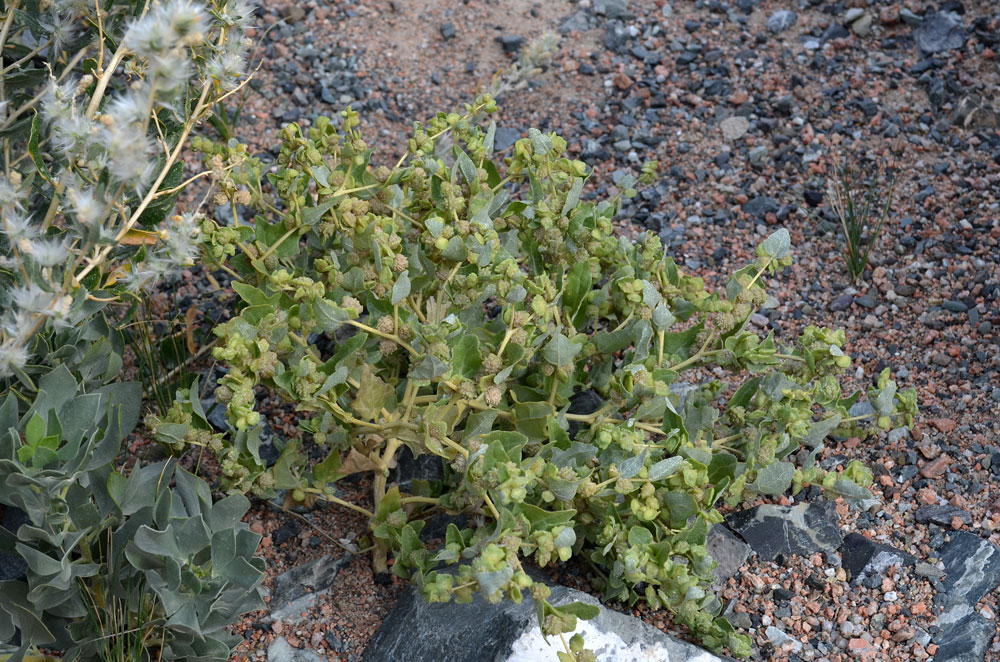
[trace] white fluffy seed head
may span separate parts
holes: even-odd
[[[30,248],[28,252],[32,260],[41,267],[53,267],[65,261],[68,255],[68,251],[63,243],[60,239],[52,239],[48,240],[38,239],[30,242]]]

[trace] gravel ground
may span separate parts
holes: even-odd
[[[735,622],[754,636],[759,660],[925,660],[936,652],[926,635],[937,622],[932,596],[937,550],[957,528],[1000,544],[1000,220],[1000,136],[990,97],[1000,89],[1000,14],[995,3],[818,1],[584,0],[462,0],[312,0],[302,3],[267,2],[258,19],[264,65],[254,81],[239,130],[257,153],[274,153],[279,126],[291,120],[307,123],[351,103],[362,115],[369,139],[387,163],[396,159],[411,121],[468,101],[513,61],[521,37],[530,44],[548,32],[558,36],[558,50],[541,73],[501,98],[500,126],[509,142],[530,126],[561,132],[574,154],[595,168],[590,195],[605,195],[619,171],[659,159],[662,179],[637,197],[621,216],[621,232],[658,231],[679,263],[716,284],[751,258],[756,243],[778,224],[791,231],[797,263],[769,286],[776,297],[754,322],[788,339],[809,323],[846,328],[855,369],[845,386],[863,388],[888,364],[903,387],[917,387],[922,416],[910,434],[881,435],[871,444],[851,440],[826,450],[826,467],[861,458],[874,470],[879,505],[864,513],[838,503],[841,528],[906,551],[930,565],[889,569],[879,582],[852,587],[834,554],[750,563],[726,583],[723,596],[735,600]],[[232,659],[259,659],[278,634],[333,660],[356,660],[400,591],[398,583],[376,581],[368,561],[359,557],[341,570],[333,587],[295,628],[249,616],[241,625],[246,639]],[[861,286],[848,284],[825,192],[828,179],[842,163],[894,169],[898,176],[889,221]],[[262,504],[248,516],[263,538],[270,576],[324,554],[343,555],[342,547],[365,532],[365,523],[347,511],[317,509],[306,522]],[[952,49],[927,55],[918,46],[935,48],[934,35],[910,24],[937,8],[956,11],[965,31],[951,31]],[[673,634],[686,635],[663,613],[637,607],[634,614]],[[918,522],[914,511],[926,504],[957,508],[938,522]],[[586,571],[569,566],[558,579],[583,588]],[[977,608],[984,617],[995,621],[997,595],[990,595]],[[986,658],[1000,660],[1000,637]]]

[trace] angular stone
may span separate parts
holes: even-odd
[[[758,196],[751,199],[742,206],[742,211],[748,215],[754,217],[763,218],[766,214],[777,212],[779,208],[778,203],[773,198],[766,196]]]
[[[939,630],[934,639],[939,647],[934,656],[935,662],[984,662],[991,642],[996,632],[994,623],[973,611],[966,605],[957,605],[939,616]]]
[[[494,152],[503,152],[511,147],[521,138],[522,130],[517,128],[503,127],[497,127],[494,138]]]
[[[327,658],[310,649],[299,649],[292,647],[288,641],[283,637],[278,637],[268,646],[267,653],[268,662],[324,662]]]
[[[288,570],[275,578],[269,605],[270,613],[261,620],[266,623],[277,620],[295,623],[300,613],[315,604],[317,598],[330,589],[339,570],[347,564],[352,558],[349,553],[341,557],[327,555]]]
[[[724,526],[716,523],[709,531],[706,542],[706,549],[718,565],[713,570],[717,582],[721,583],[735,574],[744,563],[749,555],[751,548]]]
[[[412,493],[414,480],[422,480],[430,483],[443,480],[444,476],[444,470],[442,461],[440,457],[430,453],[422,454],[415,458],[409,448],[404,446],[396,458],[396,466],[390,470],[389,482],[397,484],[401,492]]]
[[[926,16],[919,26],[914,29],[913,34],[919,49],[925,53],[936,53],[964,47],[967,34],[959,16],[952,12],[936,12]]]
[[[778,10],[771,14],[767,21],[767,28],[774,33],[779,33],[793,26],[797,20],[797,16],[795,12],[788,10]]]
[[[940,559],[947,574],[943,582],[943,593],[937,597],[947,604],[963,603],[973,606],[988,593],[1000,586],[1000,547],[969,532],[956,532],[951,534],[951,540],[940,549]]]
[[[843,544],[834,503],[827,501],[812,504],[804,503],[793,506],[762,505],[735,513],[726,518],[727,525],[747,542],[754,551],[765,561],[770,561],[780,554],[806,556],[819,552],[833,553]]]
[[[471,660],[495,662],[536,662],[555,659],[555,651],[560,649],[557,640],[544,641],[537,623],[533,602],[527,595],[519,606],[507,599],[496,605],[489,604],[478,594],[470,604],[426,603],[413,587],[407,589],[378,630],[362,656],[363,662],[397,662],[401,660],[433,660],[437,662],[465,662]],[[589,621],[578,621],[577,631],[583,635],[587,647],[595,652],[598,659],[620,662],[660,661],[679,662],[719,662],[730,659],[709,653],[691,644],[674,639],[648,624],[618,612],[601,607],[600,615]],[[562,586],[553,586],[549,601],[556,606],[576,601],[600,605],[593,596]]]
[[[743,137],[749,129],[749,121],[746,117],[738,116],[734,116],[726,119],[720,123],[720,127],[723,133],[725,140],[730,141],[734,141]]]
[[[972,523],[972,517],[970,513],[958,507],[947,505],[927,505],[917,509],[915,513],[915,518],[918,523],[925,523],[929,522],[943,526],[950,526],[953,518],[959,518],[964,524],[968,525]]]
[[[850,533],[844,539],[842,550],[842,566],[848,572],[853,584],[860,582],[866,578],[883,574],[889,566],[912,566],[918,562],[918,558],[887,545],[874,542],[857,533]]]

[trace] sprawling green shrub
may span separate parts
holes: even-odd
[[[264,562],[253,555],[261,538],[240,521],[250,505],[243,495],[231,495],[213,505],[206,482],[176,467],[173,460],[134,469],[129,476],[112,469],[124,438],[139,420],[140,387],[133,383],[116,383],[91,391],[85,390],[63,366],[40,378],[38,394],[29,408],[20,407],[17,395],[9,392],[0,407],[0,505],[21,509],[28,519],[16,532],[0,528],[0,551],[21,557],[27,564],[25,581],[0,581],[0,641],[8,641],[18,628],[22,643],[13,660],[39,647],[63,650],[67,660],[227,659],[232,641],[226,629],[241,614],[263,606],[260,584]]]
[[[836,375],[848,367],[844,333],[811,326],[787,345],[755,334],[747,320],[765,298],[764,278],[792,264],[788,233],[781,229],[761,243],[755,262],[736,272],[718,294],[678,268],[654,235],[642,233],[635,241],[612,233],[620,197],[634,195],[634,178],[624,177],[614,200],[583,201],[587,166],[566,156],[564,139],[532,130],[501,164],[493,157],[494,123],[484,130],[471,119],[494,106],[488,97],[459,114],[441,115],[416,129],[397,167],[373,166],[353,112],[343,112],[342,129],[323,117],[305,133],[295,124],[285,127],[277,171],[266,174],[275,196],[262,190],[263,165],[238,146],[200,145],[210,158],[233,166],[219,185],[232,200],[240,196],[259,212],[252,225],[203,225],[205,257],[230,273],[243,304],[236,317],[215,329],[220,339],[214,355],[229,368],[214,394],[226,407],[233,434],[213,434],[196,398],[185,393],[164,419],[153,421],[163,442],[180,451],[192,443],[212,448],[219,457],[228,490],[267,494],[285,488],[298,500],[326,499],[370,515],[377,571],[394,555],[393,573],[412,579],[430,600],[469,600],[478,589],[490,600],[533,594],[545,633],[569,631],[584,607],[556,609],[546,602],[547,588],[526,575],[521,560],[530,556],[542,566],[580,554],[597,568],[607,597],[666,606],[709,644],[746,654],[749,643],[721,618],[719,598],[707,592],[713,561],[704,549],[708,527],[722,518],[714,505],[820,485],[831,494],[862,497],[872,476],[859,464],[827,473],[815,464],[829,434],[863,434],[849,410],[859,395],[843,396]],[[290,441],[271,470],[259,458],[257,395],[263,385],[296,404],[305,438],[330,450],[326,459],[309,467],[299,440]],[[910,421],[915,394],[899,393],[886,372],[868,395],[881,428]],[[409,494],[387,481],[404,446],[415,456],[432,454],[444,464],[443,479],[414,482]],[[332,486],[341,476],[372,470],[374,511],[338,499]],[[443,544],[432,548],[420,537],[427,518],[436,511],[467,514],[468,528],[449,524]],[[437,572],[439,564],[459,564],[457,575]]]

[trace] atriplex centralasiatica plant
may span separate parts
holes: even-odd
[[[868,264],[871,253],[882,233],[890,209],[895,186],[895,176],[890,173],[888,183],[884,188],[874,179],[866,181],[858,170],[848,165],[837,168],[836,175],[830,182],[828,188],[831,209],[839,222],[844,244],[842,250],[849,277],[854,284],[860,281]]]
[[[667,607],[709,645],[747,654],[750,642],[721,617],[722,603],[710,590],[713,562],[705,547],[708,528],[722,519],[715,504],[781,495],[813,484],[832,496],[867,498],[871,473],[856,461],[840,469],[818,465],[826,436],[867,434],[860,420],[874,418],[882,429],[910,423],[916,393],[898,391],[887,370],[868,393],[873,415],[850,413],[860,394],[844,395],[837,377],[850,365],[843,331],[808,326],[798,338],[760,337],[747,322],[766,298],[765,281],[791,265],[790,234],[784,229],[761,241],[754,262],[735,272],[719,292],[679,269],[653,233],[630,240],[613,232],[620,200],[656,177],[652,164],[620,180],[621,193],[608,200],[585,199],[586,164],[568,157],[564,138],[531,130],[502,162],[492,151],[496,126],[475,121],[496,109],[488,95],[459,113],[437,115],[426,126],[418,124],[397,167],[374,166],[355,113],[345,110],[341,126],[321,116],[310,129],[285,126],[276,172],[245,156],[245,147],[198,142],[208,161],[240,161],[218,184],[227,197],[243,196],[257,213],[251,224],[203,225],[204,261],[229,273],[242,303],[237,315],[214,330],[220,341],[212,353],[228,370],[214,391],[233,429],[226,435],[212,431],[194,386],[180,393],[168,415],[146,421],[172,453],[198,445],[217,454],[224,490],[270,496],[282,488],[292,501],[325,501],[363,513],[370,519],[374,568],[391,571],[412,580],[431,601],[533,597],[545,634],[571,633],[577,617],[592,615],[590,606],[552,606],[547,587],[528,576],[522,560],[531,556],[541,566],[579,556],[591,563],[607,598]],[[302,413],[300,438],[289,440],[272,468],[261,460],[257,395],[264,387],[282,395]],[[390,477],[402,449],[440,461],[442,473],[402,490]],[[358,472],[372,472],[373,508],[342,499],[335,481]],[[420,535],[434,513],[461,514],[436,547]],[[559,657],[577,662],[588,658],[575,641]],[[325,449],[326,459],[313,465],[304,451]]]
[[[181,155],[192,131],[215,105],[246,83],[247,26],[253,7],[245,0],[212,0],[206,4],[189,0],[80,2],[7,0],[0,21],[0,50],[4,62],[0,85],[0,132],[3,169],[0,177],[0,302],[5,310],[0,327],[0,381],[16,378],[30,391],[46,357],[66,343],[51,335],[71,333],[107,303],[151,285],[166,270],[194,262],[199,219],[194,212],[171,216],[175,200],[184,186],[207,172],[183,182]]]

